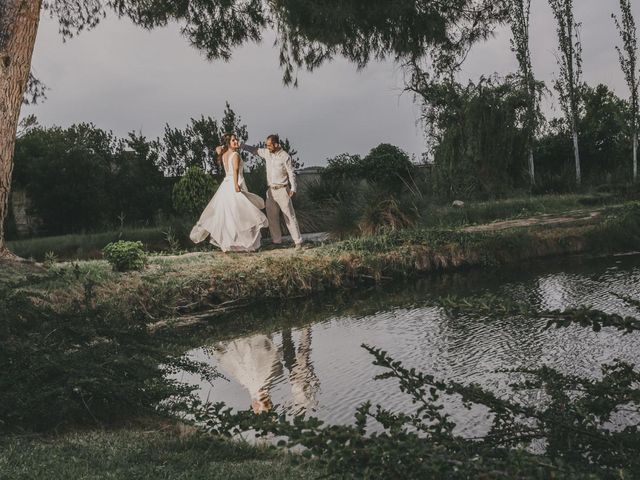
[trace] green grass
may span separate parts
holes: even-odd
[[[101,249],[108,244],[118,240],[141,241],[148,251],[156,251],[168,248],[164,233],[166,227],[153,227],[151,228],[134,228],[90,234],[75,234],[46,237],[41,237],[12,241],[8,242],[8,248],[20,257],[42,261],[50,251],[60,259],[93,259],[102,257]]]
[[[421,216],[420,225],[430,227],[451,227],[487,223],[499,220],[507,220],[517,218],[523,218],[543,214],[549,214],[582,209],[589,207],[602,206],[620,202],[620,198],[609,194],[568,194],[566,195],[549,195],[520,197],[484,202],[465,202],[464,207],[457,207],[437,205],[429,205],[420,212]]]
[[[419,226],[445,228],[525,217],[541,214],[555,213],[583,208],[611,204],[621,199],[610,194],[571,194],[561,195],[530,196],[484,202],[467,202],[463,208],[430,204],[419,208],[420,217]],[[167,251],[170,247],[164,235],[169,227],[154,227],[152,228],[131,228],[91,234],[74,234],[16,240],[8,242],[9,249],[21,257],[40,261],[44,261],[50,252],[59,260],[81,259],[85,260],[102,258],[102,250],[107,244],[118,240],[141,241],[148,252]],[[302,222],[314,231],[328,226],[321,219],[315,218],[326,214],[321,207],[303,204],[299,214]]]
[[[15,480],[46,479],[50,480],[111,479],[147,479],[151,480],[172,479],[296,479],[317,478],[322,475],[319,470],[308,464],[295,465],[292,456],[274,452],[264,447],[258,447],[200,434],[181,437],[174,431],[117,430],[73,433],[57,437],[6,437],[0,440],[0,478]]]

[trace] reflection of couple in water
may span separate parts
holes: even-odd
[[[258,413],[273,409],[270,391],[273,381],[283,374],[283,362],[288,371],[293,403],[291,411],[294,415],[303,414],[317,405],[316,394],[319,388],[319,382],[310,360],[311,348],[311,327],[304,327],[301,331],[297,352],[292,337],[291,330],[287,329],[282,332],[282,349],[277,348],[270,335],[260,334],[237,339],[217,345],[214,351],[222,370],[230,375],[248,390],[251,397],[253,412]]]

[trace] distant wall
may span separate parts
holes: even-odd
[[[302,190],[307,184],[319,181],[323,167],[306,167],[299,170],[296,173],[297,182],[299,186]]]
[[[41,223],[37,217],[29,215],[29,211],[31,204],[25,189],[14,189],[11,194],[11,201],[12,211],[15,223],[16,232],[18,236],[30,236],[37,233]]]

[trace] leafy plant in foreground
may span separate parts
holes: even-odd
[[[118,421],[165,412],[179,411],[190,396],[192,388],[171,379],[168,375],[179,370],[197,373],[209,378],[217,374],[211,368],[184,358],[177,339],[164,339],[148,333],[143,315],[132,312],[130,318],[124,318],[104,305],[92,306],[92,283],[85,284],[85,300],[63,316],[20,289],[0,288],[0,380],[0,432],[33,431],[48,431],[69,426],[88,425],[112,425]]]
[[[142,242],[138,241],[118,241],[106,245],[103,250],[104,257],[111,265],[115,271],[141,270],[147,264],[147,256],[144,250]]]

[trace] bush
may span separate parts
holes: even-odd
[[[73,426],[98,426],[175,411],[189,397],[192,389],[171,378],[170,374],[178,369],[212,377],[216,374],[214,369],[182,357],[186,346],[179,337],[166,338],[161,342],[147,330],[144,313],[133,308],[127,316],[106,305],[92,306],[95,284],[87,281],[85,285],[85,298],[77,307],[62,313],[32,298],[30,294],[14,287],[0,288],[0,365],[0,436],[6,432],[51,431]]]
[[[115,271],[141,270],[147,264],[147,257],[143,248],[143,244],[139,241],[134,242],[128,241],[118,241],[109,244],[103,248],[103,253],[104,257],[112,266]]]
[[[199,167],[190,167],[184,175],[173,188],[173,203],[176,211],[195,220],[202,211],[216,191],[218,185],[216,181],[212,176],[207,174]]]
[[[328,160],[328,165],[321,176],[326,183],[341,183],[348,180],[353,181],[364,180],[380,189],[391,192],[398,192],[402,190],[406,183],[411,177],[414,167],[408,155],[398,147],[388,144],[380,144],[369,152],[364,158],[357,155],[343,154]]]

